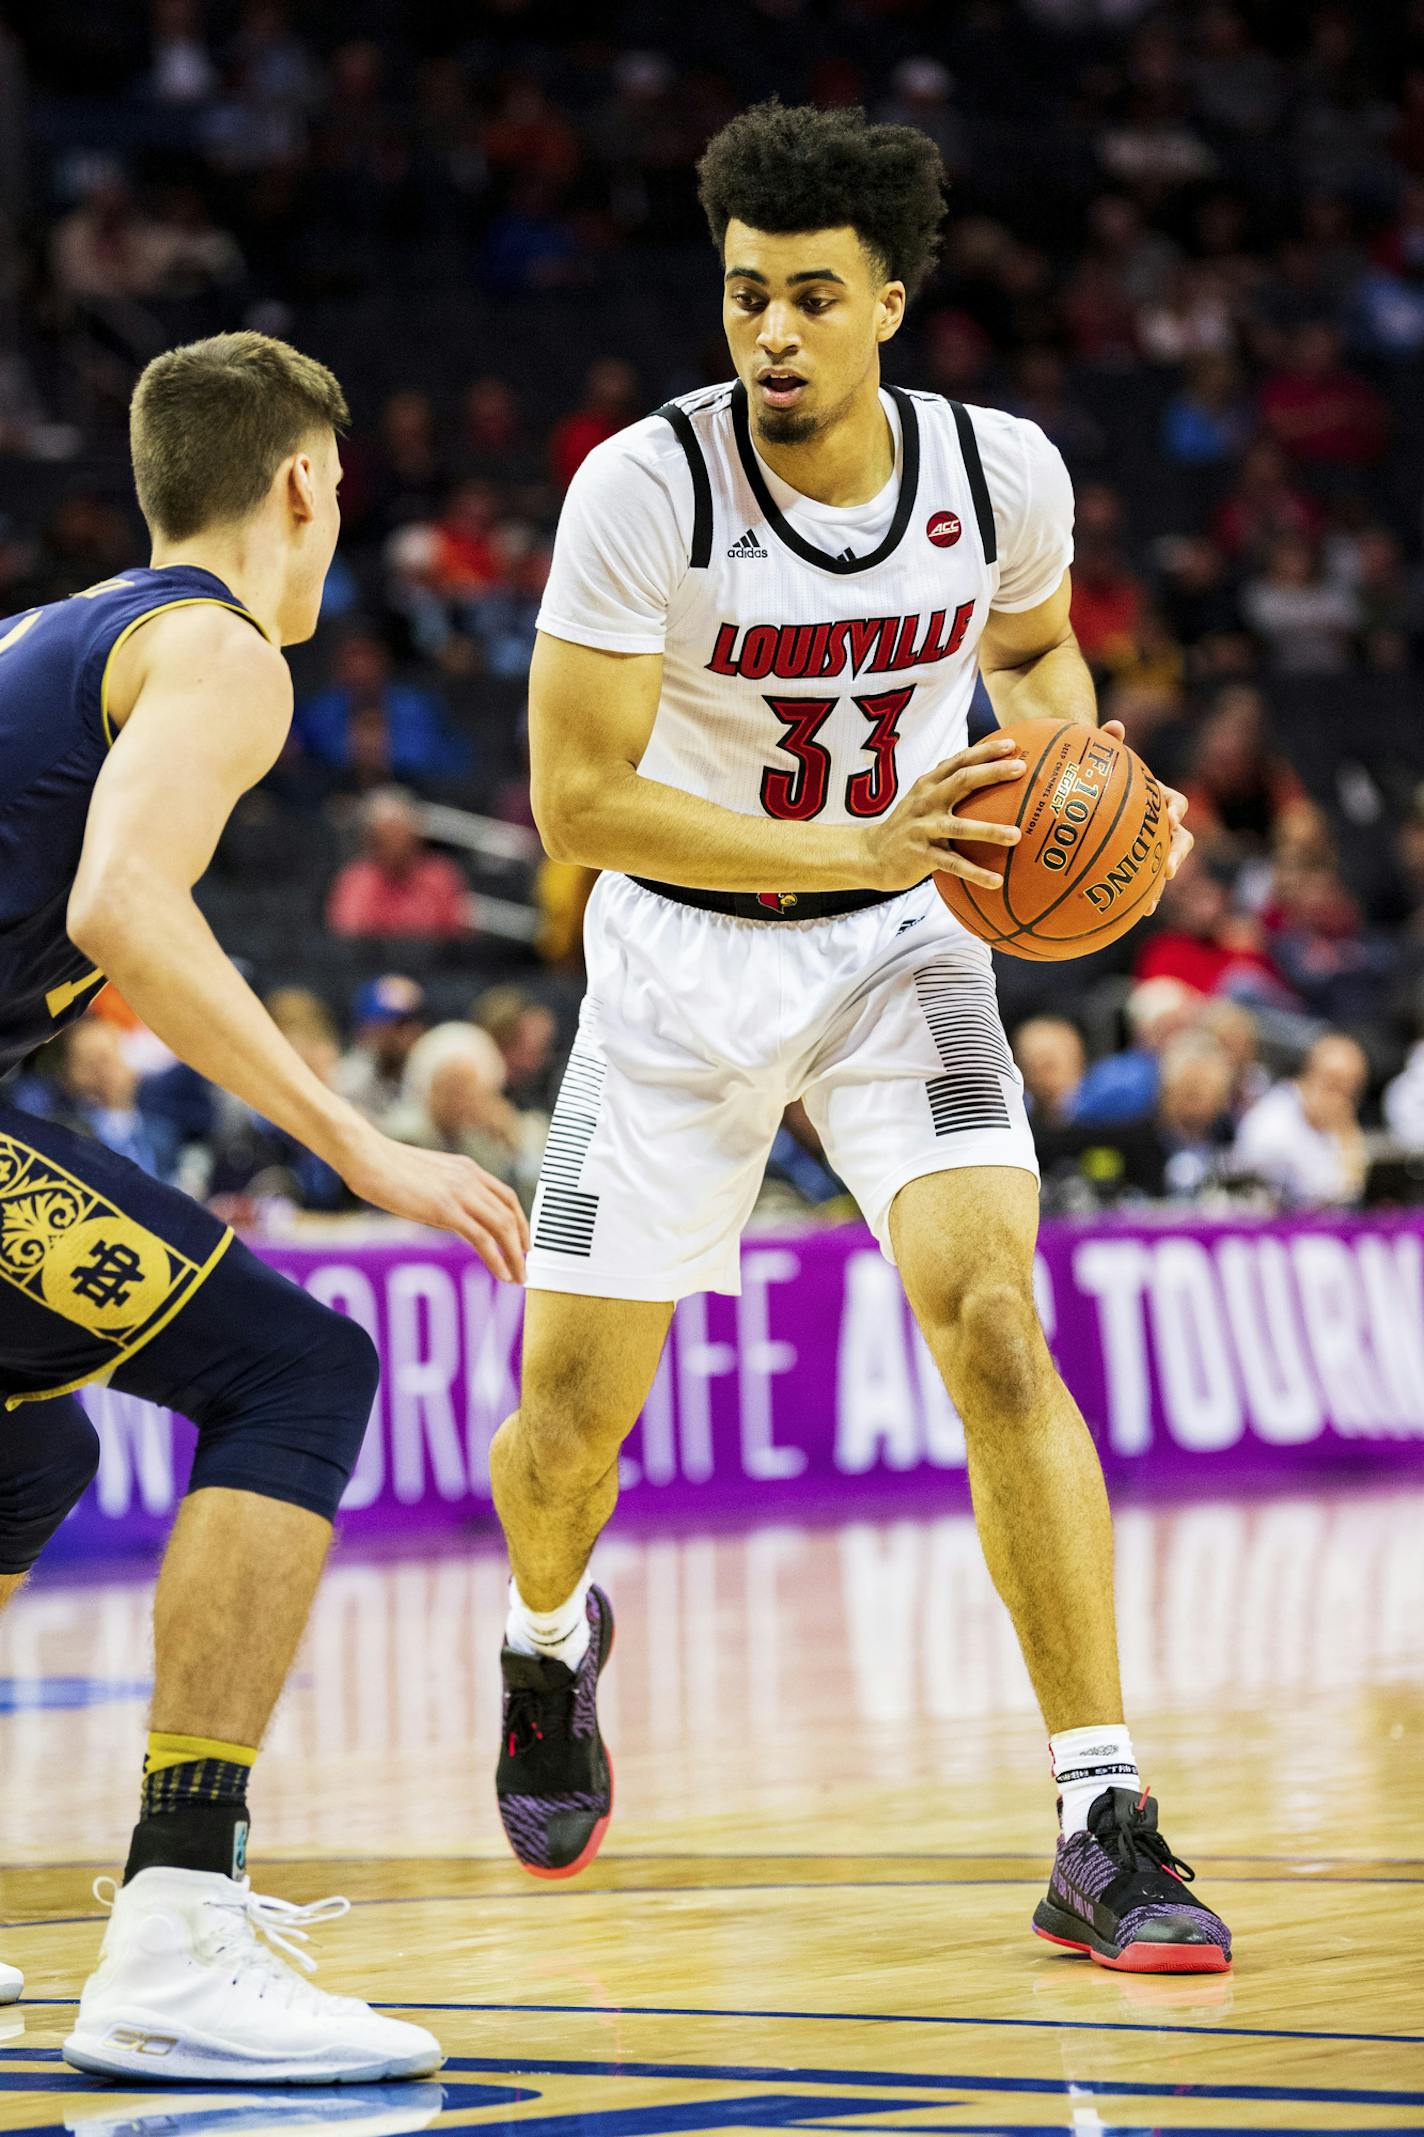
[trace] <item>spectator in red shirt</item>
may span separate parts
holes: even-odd
[[[1072,591],[1071,622],[1085,659],[1097,666],[1121,666],[1131,658],[1146,604],[1143,586],[1124,560],[1117,540],[1121,514],[1117,496],[1105,484],[1086,485],[1080,495]]]
[[[1133,967],[1138,981],[1171,978],[1205,995],[1223,992],[1261,999],[1284,999],[1279,977],[1263,945],[1262,929],[1254,918],[1233,912],[1228,887],[1198,859],[1189,861],[1167,887],[1162,902],[1163,925],[1146,940]]]
[[[1265,709],[1260,693],[1248,683],[1223,687],[1199,733],[1190,767],[1182,783],[1189,798],[1191,818],[1199,843],[1205,846],[1221,839],[1246,852],[1269,849],[1282,822],[1300,812],[1315,813],[1305,789],[1286,759],[1271,744],[1266,730]]]
[[[333,933],[347,937],[373,936],[436,939],[455,937],[469,931],[471,898],[465,879],[451,859],[428,852],[420,832],[418,813],[412,798],[401,789],[387,787],[370,796],[363,813],[363,854],[338,871],[327,900],[327,924]]]
[[[1264,557],[1274,540],[1287,536],[1312,538],[1320,532],[1323,522],[1319,506],[1292,478],[1285,453],[1275,438],[1259,437],[1243,457],[1236,484],[1219,509],[1214,529],[1218,543],[1230,558]]]
[[[632,365],[618,357],[603,357],[591,366],[586,378],[584,399],[579,407],[561,420],[552,433],[549,449],[551,470],[561,490],[566,489],[588,452],[636,419],[639,413],[637,380]]]
[[[1330,324],[1318,321],[1300,327],[1292,339],[1285,363],[1263,381],[1259,402],[1264,422],[1283,447],[1302,464],[1357,469],[1379,461],[1386,445],[1388,420],[1385,404],[1372,387],[1341,364],[1338,334]]]
[[[497,542],[498,495],[489,483],[470,479],[459,484],[451,494],[435,527],[434,583],[441,592],[456,596],[482,594],[503,583],[504,573]]]

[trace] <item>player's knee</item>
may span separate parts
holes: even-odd
[[[189,1489],[220,1486],[251,1491],[295,1504],[331,1519],[361,1451],[379,1380],[379,1360],[373,1341],[357,1323],[312,1300],[295,1286],[284,1285],[277,1309],[283,1325],[271,1334],[263,1369],[242,1374],[195,1418],[200,1435]]]
[[[34,1407],[23,1421],[6,1427],[0,1454],[0,1575],[27,1573],[94,1478],[99,1464],[100,1445],[97,1433],[77,1401],[67,1398]]]
[[[527,1387],[521,1398],[517,1429],[525,1460],[541,1485],[549,1491],[579,1493],[592,1487],[616,1461],[622,1443],[635,1420],[624,1415],[602,1390],[588,1385],[582,1376],[571,1376],[551,1388]]]
[[[1031,1292],[1023,1284],[1007,1279],[988,1278],[968,1283],[953,1306],[948,1345],[950,1388],[968,1429],[1029,1419],[1040,1413],[1049,1361]]]

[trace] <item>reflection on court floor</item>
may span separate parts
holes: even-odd
[[[691,2130],[1424,2130],[1424,1973],[1418,1920],[1424,1859],[1424,1492],[1341,1494],[1121,1511],[1117,1582],[1130,1710],[1168,1831],[1237,1935],[1235,1972],[1203,1981],[1113,1977],[1032,1940],[1026,1926],[1051,1850],[1051,1800],[1041,1731],[1014,1643],[964,1516],[670,1539],[614,1535],[599,1556],[621,1625],[603,1707],[620,1789],[609,1850],[575,1886],[526,1880],[505,1855],[492,1802],[503,1565],[492,1545],[387,1563],[336,1562],[253,1786],[258,1886],[302,1899],[344,1889],[356,1906],[322,1937],[322,1982],[412,2012],[441,2035],[451,2058],[438,2083],[322,2093],[142,2095],[64,2073],[56,2051],[102,1927],[88,1884],[119,1855],[134,1810],[148,1641],[146,1584],[35,1585],[0,1631],[0,1955],[26,1968],[31,1993],[0,2032],[0,2128],[226,2137],[228,2131],[383,2133],[461,2125],[537,2137],[642,2137]]]

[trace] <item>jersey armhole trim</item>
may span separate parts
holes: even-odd
[[[159,604],[130,621],[115,638],[106,656],[100,684],[100,717],[106,747],[111,748],[116,738],[108,703],[111,668],[115,657],[130,637],[146,624],[161,614],[196,605],[212,605],[228,610],[249,622],[268,643],[268,635],[256,618],[239,604],[223,600],[216,596],[190,596]]]
[[[704,456],[687,412],[675,402],[668,402],[653,412],[669,424],[683,450],[692,480],[694,501],[694,515],[688,568],[704,571],[710,565],[713,532],[713,509],[711,483]]]
[[[962,403],[952,400],[949,404],[955,422],[975,509],[985,561],[991,567],[997,560],[997,534],[992,504],[984,472],[976,434],[970,416]]]

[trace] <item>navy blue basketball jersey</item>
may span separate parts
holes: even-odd
[[[91,792],[114,736],[106,699],[113,653],[142,623],[163,610],[199,603],[213,603],[249,615],[220,579],[197,566],[136,568],[62,601],[0,621],[0,1077],[87,1007],[104,978],[66,936],[66,911],[83,844]]]

